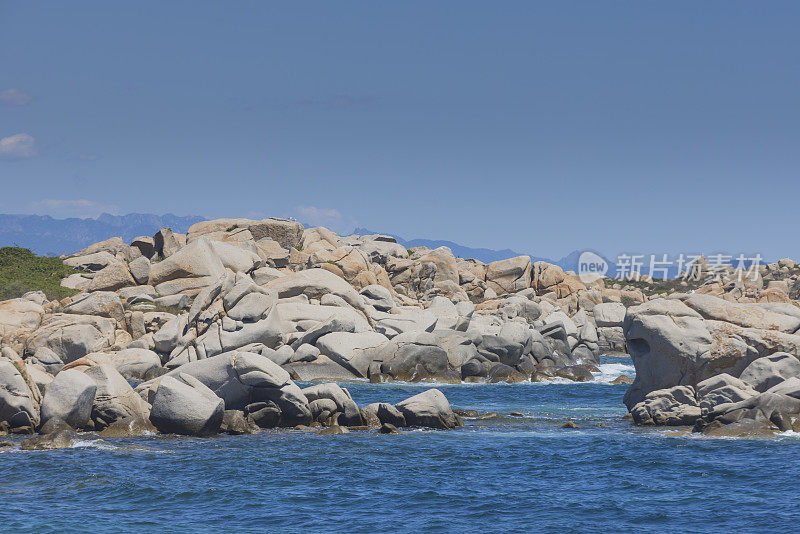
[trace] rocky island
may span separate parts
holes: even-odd
[[[488,263],[455,257],[448,248],[406,248],[385,234],[340,236],[323,227],[305,228],[293,219],[222,219],[195,223],[185,235],[167,229],[126,242],[113,237],[62,259],[74,271],[59,283],[75,295],[51,301],[39,290],[0,303],[0,426],[6,433],[42,434],[23,443],[23,447],[44,448],[66,444],[65,433],[88,430],[107,436],[160,432],[204,436],[219,432],[248,433],[267,428],[314,428],[325,433],[372,428],[391,433],[402,427],[457,428],[463,424],[441,391],[434,388],[394,404],[382,402],[359,406],[341,382],[497,383],[593,380],[601,354],[628,352],[637,373],[623,399],[635,424],[689,426],[707,435],[772,435],[773,431],[800,430],[800,307],[789,296],[796,288],[800,268],[789,260],[763,266],[753,280],[740,276],[725,284],[703,272],[707,265],[696,261],[692,279],[663,288],[664,281],[642,280],[629,283],[599,277],[591,281],[556,266],[524,256]]]

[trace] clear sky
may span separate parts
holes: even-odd
[[[800,256],[798,203],[800,198],[800,2],[602,2],[374,2],[180,2],[37,2],[0,0],[0,212],[95,216],[103,211],[195,214],[210,217],[290,216],[346,232],[356,225],[409,237],[449,239],[470,246],[511,249],[556,258],[575,249],[592,248],[605,252],[758,252],[770,257]]]

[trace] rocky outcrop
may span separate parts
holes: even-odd
[[[763,309],[758,305],[733,304],[714,297],[702,296],[698,299],[693,296],[682,301],[677,299],[658,299],[628,309],[624,325],[627,346],[637,371],[637,377],[626,395],[625,401],[629,409],[642,400],[649,392],[678,385],[694,385],[713,376],[724,372],[738,377],[749,364],[758,358],[781,352],[800,353],[800,336],[794,332],[795,317]],[[726,317],[736,322],[718,320]],[[699,310],[714,319],[705,318]]]
[[[463,426],[463,421],[452,409],[444,394],[439,389],[431,389],[399,402],[395,406],[405,419],[407,425],[412,426],[427,427],[437,429],[451,429]]]
[[[201,436],[211,435],[217,433],[223,421],[225,402],[200,381],[189,375],[181,374],[176,377],[166,376],[160,380],[154,395],[149,419],[160,432]]]
[[[639,425],[692,426],[701,414],[700,407],[696,398],[694,388],[687,386],[676,386],[668,389],[659,390],[648,393],[643,401],[635,405],[631,411],[634,422]]]
[[[226,409],[270,427],[329,422],[349,427],[365,417],[338,393],[311,400],[294,382],[364,378],[374,381],[508,382],[551,379],[590,380],[601,350],[622,348],[621,310],[644,301],[641,291],[586,286],[571,273],[524,256],[488,263],[455,257],[449,248],[404,247],[388,235],[340,236],[324,228],[304,229],[298,222],[279,219],[222,219],[195,224],[185,236],[166,228],[151,236],[139,236],[127,244],[120,238],[106,239],[64,260],[80,271],[62,282],[81,291],[73,297],[50,303],[41,292],[0,303],[0,345],[22,355],[20,368],[32,402],[24,406],[25,388],[17,385],[2,418],[28,421],[19,428],[36,426],[41,415],[65,417],[78,428],[102,427],[145,420],[165,375],[194,390],[181,376],[193,377],[224,401]],[[785,346],[790,339],[763,335],[763,324],[778,324],[777,335],[792,337],[791,321],[773,322],[789,313],[781,309],[763,308],[762,322],[720,321],[708,305],[698,315],[711,336],[725,324],[761,354]],[[383,423],[399,427],[409,423],[401,412],[383,406]],[[97,389],[91,403],[80,399],[77,390],[89,397],[90,384],[79,387],[75,373],[92,380]],[[131,401],[126,381],[134,382],[142,404]],[[48,398],[47,411],[39,408],[42,390]],[[67,378],[77,391],[64,391]]]

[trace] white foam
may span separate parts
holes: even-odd
[[[90,439],[77,439],[73,444],[71,448],[94,448],[102,450],[116,450],[116,447],[100,439],[88,440]]]
[[[595,378],[594,382],[609,384],[618,377],[624,375],[631,377],[635,377],[635,369],[632,364],[618,363],[605,363],[597,366],[600,372],[594,372],[593,374]]]

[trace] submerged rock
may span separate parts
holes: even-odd
[[[148,420],[132,417],[117,420],[106,427],[98,434],[102,438],[115,438],[132,437],[151,434],[157,432],[155,426]]]
[[[397,403],[395,406],[404,417],[409,426],[427,427],[437,429],[449,429],[463,427],[463,422],[461,417],[454,413],[444,394],[439,389],[431,389]]]
[[[73,446],[77,434],[72,430],[60,430],[47,434],[41,435],[22,441],[21,446],[22,450],[43,450],[68,448]]]
[[[397,435],[401,433],[398,428],[393,425],[388,423],[383,423],[378,431],[380,434],[389,435]]]
[[[220,429],[221,432],[233,435],[253,434],[257,430],[256,426],[248,422],[243,411],[239,410],[225,410],[222,423]]]
[[[62,430],[75,430],[71,426],[62,419],[58,417],[53,417],[50,419],[39,428],[39,434],[44,435],[56,432]]]
[[[336,435],[348,433],[350,432],[348,428],[336,425],[321,430],[316,433],[319,435]]]
[[[769,437],[774,437],[774,432],[764,423],[750,419],[745,419],[735,422],[720,426],[710,427],[703,432],[708,437],[754,438]]]

